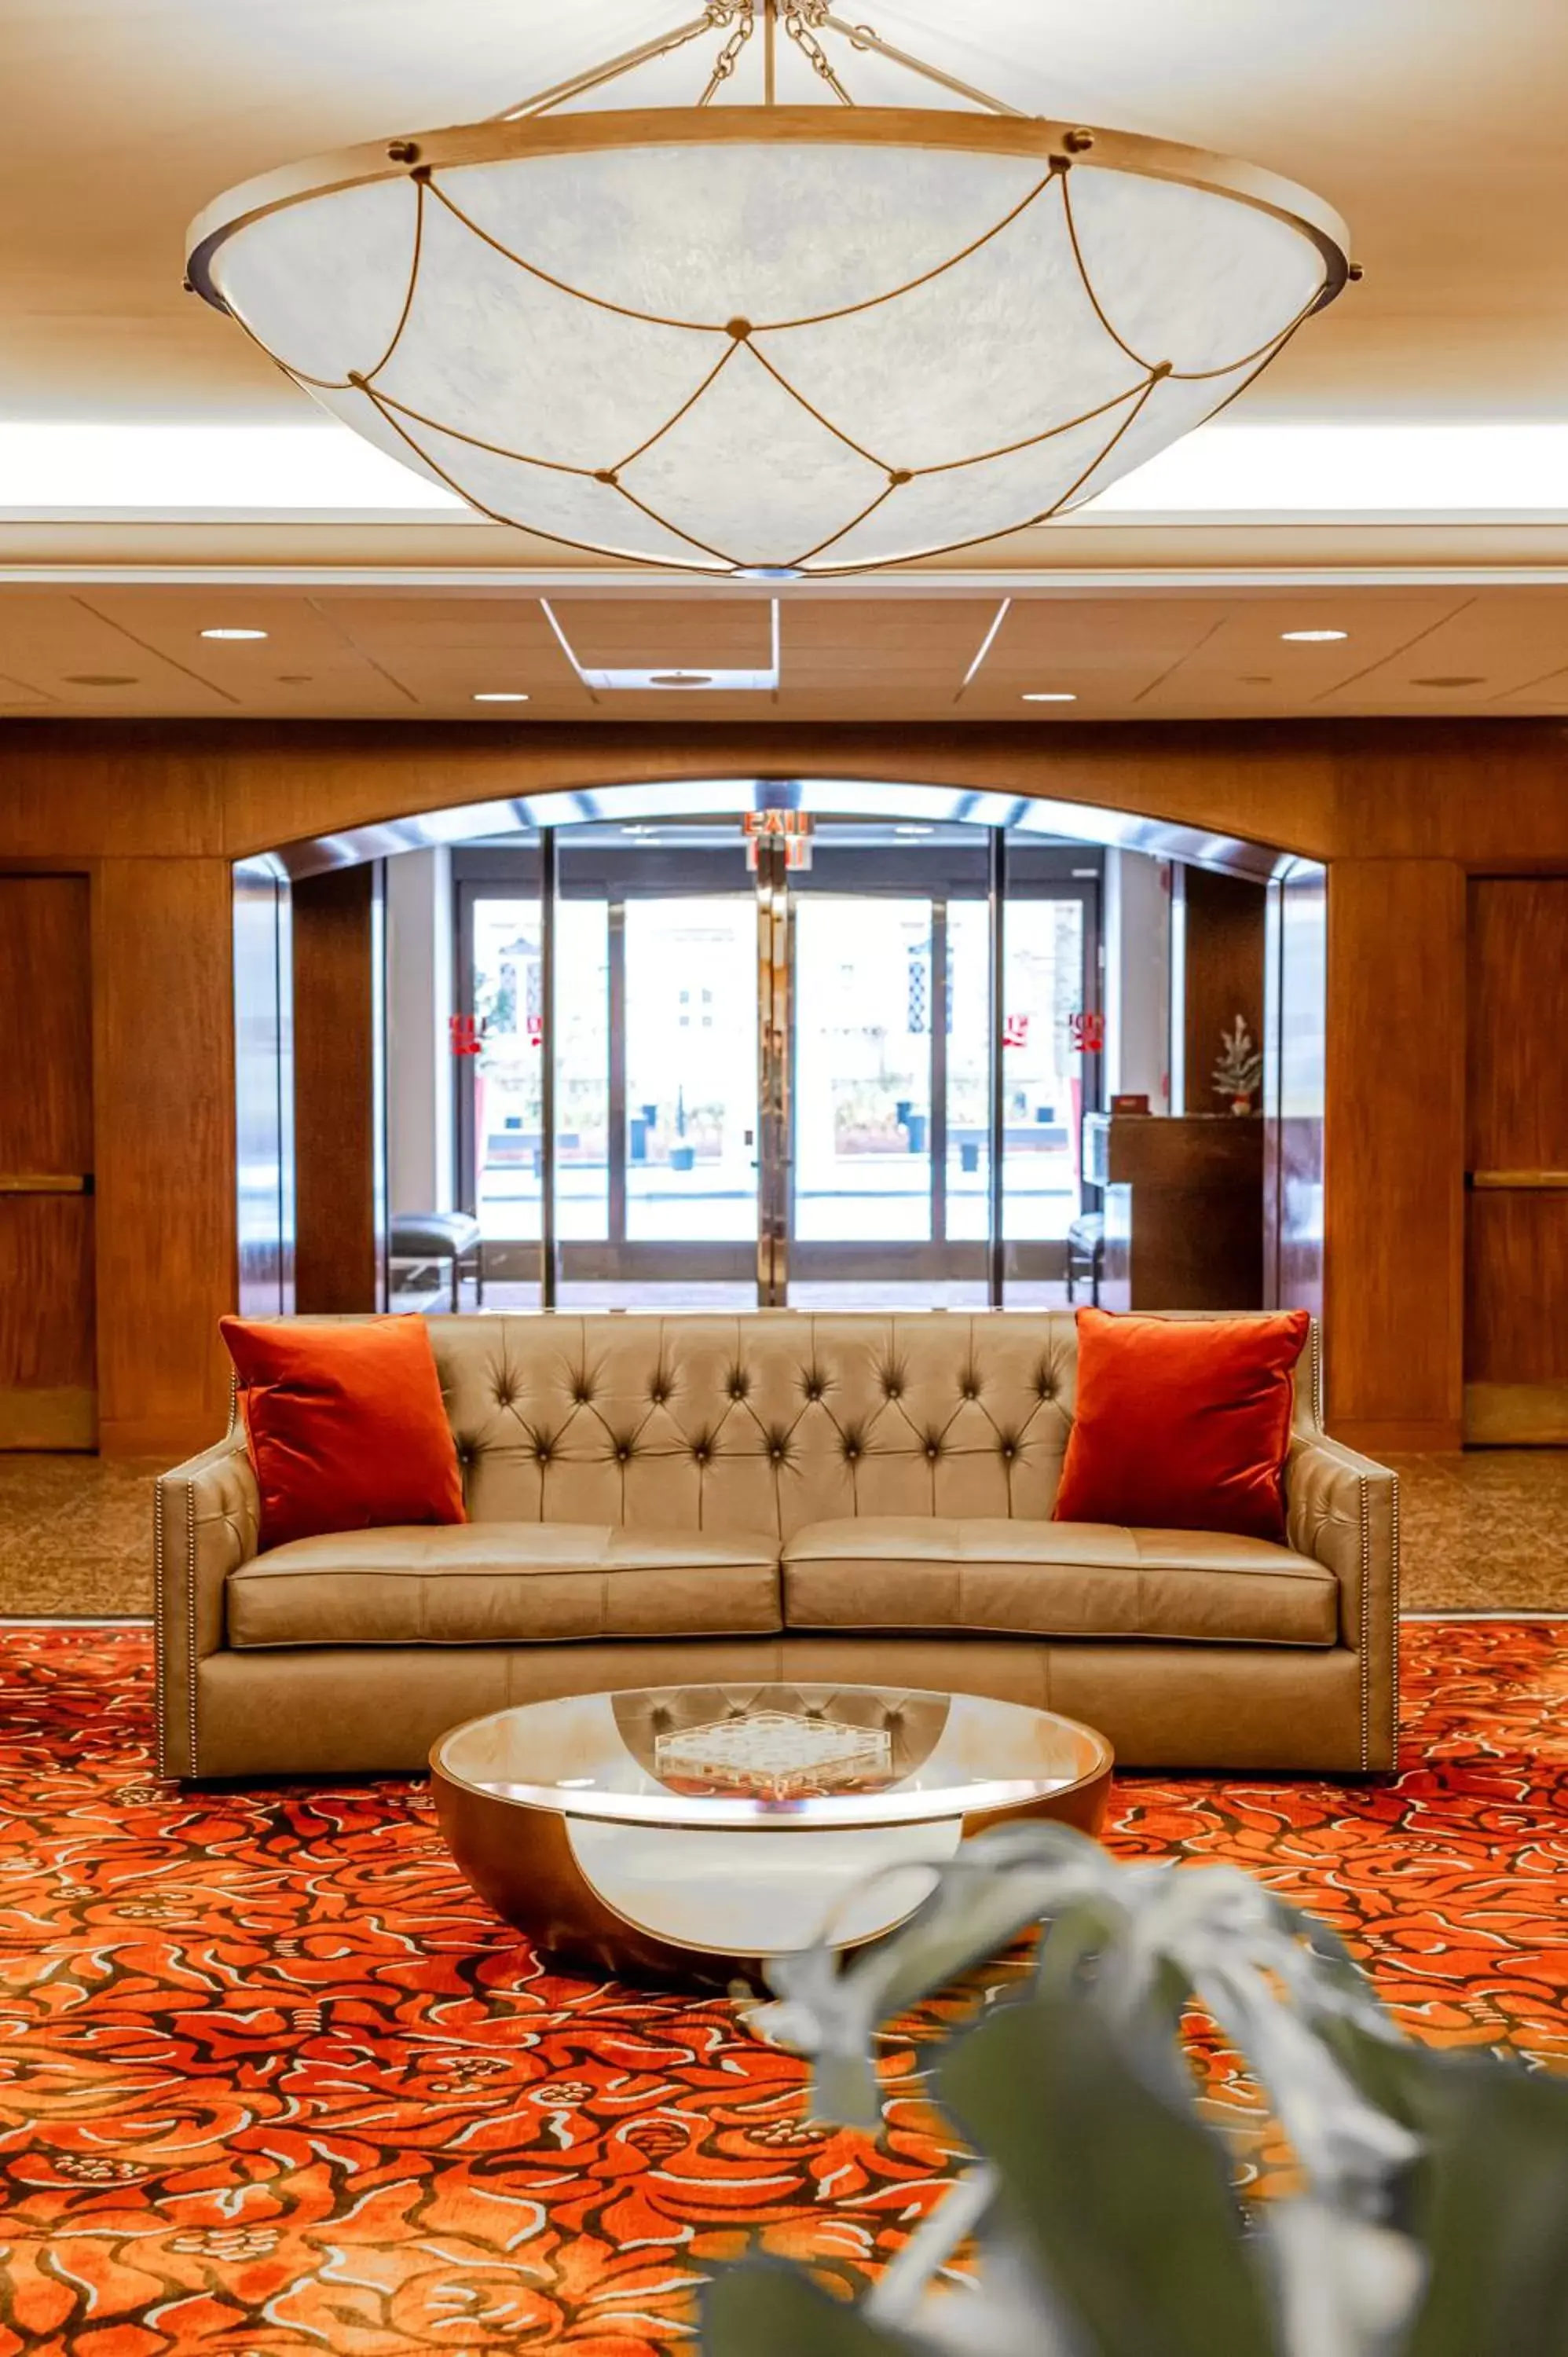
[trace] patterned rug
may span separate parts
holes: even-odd
[[[803,2258],[847,2284],[876,2271],[941,2194],[960,2158],[923,2099],[919,2069],[931,2018],[886,2039],[886,2126],[875,2141],[805,2120],[800,2065],[752,2041],[724,2001],[701,2002],[552,1974],[467,1892],[448,1862],[421,1787],[403,1779],[305,1793],[183,1796],[151,1773],[151,1643],[142,1631],[0,1631],[0,2352],[42,2357],[305,2357],[568,2351],[579,2357],[658,2357],[692,2344],[696,2284],[747,2246]],[[1112,1845],[1124,1857],[1234,1860],[1338,1927],[1413,2035],[1457,2046],[1510,2045],[1545,2061],[1568,2060],[1568,1627],[1525,1623],[1423,1625],[1407,1630],[1405,1768],[1391,1786],[1132,1776],[1118,1784]]]

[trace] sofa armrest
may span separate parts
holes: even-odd
[[[1336,1573],[1340,1593],[1340,1642],[1359,1656],[1361,1667],[1361,1765],[1368,1770],[1391,1770],[1395,1764],[1398,1714],[1399,1511],[1398,1480],[1392,1471],[1320,1434],[1295,1434],[1285,1469],[1288,1544]]]
[[[201,1659],[221,1649],[224,1641],[226,1582],[230,1573],[259,1552],[259,1493],[242,1430],[237,1425],[223,1441],[160,1478],[156,1485],[155,1561],[157,1666],[158,1770],[164,1777],[193,1777],[199,1772],[198,1667]]]

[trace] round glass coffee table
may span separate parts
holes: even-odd
[[[929,1889],[929,1865],[951,1856],[966,1835],[1015,1817],[1050,1816],[1098,1833],[1109,1798],[1112,1749],[1098,1732],[1049,1712],[968,1695],[872,1686],[691,1685],[628,1690],[521,1706],[473,1720],[443,1736],[430,1753],[437,1814],[458,1867],[488,1903],[554,1956],[605,1971],[726,1986],[826,1933],[842,1949],[876,1939],[911,1914]]]

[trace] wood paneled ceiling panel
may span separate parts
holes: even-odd
[[[1024,704],[1028,695],[1060,694],[1075,698],[1079,716],[1092,716],[1107,705],[1119,708],[1199,644],[1225,609],[1202,597],[1183,600],[1140,597],[1118,600],[1015,597],[1003,617],[990,648],[963,700],[967,716],[997,719],[1070,712],[1074,707]]]
[[[1389,593],[1375,601],[1364,601],[1347,593],[1316,591],[1287,596],[1264,593],[1208,608],[1205,628],[1188,651],[1155,671],[1135,694],[1135,708],[1142,716],[1186,716],[1217,702],[1227,710],[1283,710],[1305,715],[1330,707],[1445,617],[1459,600],[1455,592]],[[1333,630],[1346,635],[1316,642],[1290,638],[1287,633]]]
[[[164,652],[146,635],[156,620],[150,606],[143,616],[146,628],[130,626],[113,611],[111,593],[93,587],[81,591],[19,589],[0,590],[0,667],[48,712],[68,716],[100,711],[132,714],[200,713],[212,717],[243,709],[243,699],[205,677],[200,670]]]
[[[552,600],[553,609],[583,669],[683,672],[765,671],[772,662],[772,608],[768,597],[730,592],[704,599],[592,598],[565,595]]]
[[[150,597],[135,589],[107,587],[86,593],[94,609],[122,636],[128,658],[138,649],[189,681],[199,682],[231,706],[285,713],[296,709],[301,690],[312,691],[312,708],[348,711],[361,700],[371,712],[390,715],[401,701],[398,684],[368,661],[328,610],[306,590],[224,588],[203,591],[172,586]],[[266,635],[261,640],[212,640],[202,634],[209,629],[260,630]]]
[[[939,598],[886,595],[859,598],[844,597],[789,599],[781,608],[782,678],[785,699],[823,690],[854,694],[867,688],[883,702],[909,698],[938,712],[951,707],[991,630],[999,605],[996,597]]]
[[[582,717],[590,709],[587,697],[537,597],[523,593],[471,595],[432,591],[369,595],[338,590],[320,593],[321,608],[365,655],[424,706],[446,714],[476,716],[475,694],[510,692],[525,694],[541,717]],[[485,709],[518,716],[518,708],[501,705]]]
[[[1410,591],[1357,585],[1293,596],[1280,591],[1015,598],[998,624],[999,601],[989,592],[946,597],[789,594],[779,600],[780,685],[747,691],[588,690],[565,656],[537,594],[331,587],[248,591],[124,584],[71,590],[0,584],[0,719],[57,716],[641,721],[893,720],[969,723],[1233,716],[1329,718],[1391,713],[1555,712],[1568,706],[1568,585]],[[589,651],[625,659],[613,668],[650,672],[682,649],[750,655],[767,599],[724,604],[696,591],[581,602],[607,617]],[[199,636],[211,624],[265,628],[263,641],[217,644]],[[1344,640],[1300,646],[1283,640],[1285,629],[1341,627]],[[1022,697],[1044,690],[1072,695],[1070,704],[1027,704]],[[527,697],[526,703],[476,704],[475,696],[499,691]],[[722,640],[708,627],[715,612],[736,634]],[[684,652],[674,667],[703,668]]]

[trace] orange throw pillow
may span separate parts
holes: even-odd
[[[239,1376],[241,1407],[261,1498],[260,1544],[267,1550],[304,1537],[389,1525],[463,1523],[466,1519],[459,1468],[425,1322],[415,1314],[341,1325],[250,1322],[225,1316],[220,1328]]]
[[[1077,1314],[1079,1356],[1076,1406],[1053,1519],[1217,1532],[1283,1543],[1286,1534],[1283,1474],[1290,1443],[1294,1404],[1293,1373],[1310,1329],[1308,1312],[1295,1310],[1247,1318],[1178,1319],[1082,1308]]]

